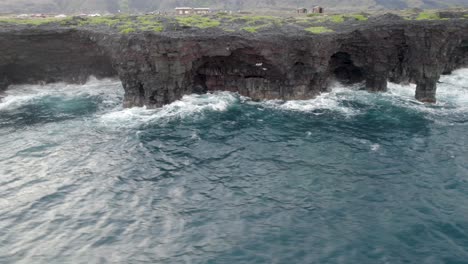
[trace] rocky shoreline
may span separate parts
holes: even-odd
[[[3,23],[0,29],[0,89],[6,89],[10,84],[63,82],[82,83],[91,75],[98,77],[119,77],[125,90],[124,106],[128,107],[139,106],[158,107],[172,102],[187,94],[221,90],[237,92],[253,99],[308,99],[328,90],[333,79],[348,83],[364,82],[367,91],[386,91],[388,81],[399,83],[415,83],[417,87],[415,95],[417,100],[424,102],[436,102],[436,85],[441,75],[468,65],[468,20],[456,19],[421,21],[396,19],[390,15],[378,18],[341,24],[329,32],[315,33],[308,32],[296,24],[276,24],[256,32],[241,30],[225,30],[214,27],[207,28],[177,27],[159,32],[153,31],[118,32],[107,27],[77,26],[55,23],[36,26]]]

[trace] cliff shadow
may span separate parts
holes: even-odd
[[[281,83],[284,79],[282,74],[279,69],[265,58],[248,49],[240,49],[233,52],[228,56],[224,56],[202,57],[193,63],[191,75],[192,91],[196,93],[204,93],[212,91],[226,91],[237,92],[242,95],[251,97],[253,99],[258,99],[281,98]]]
[[[468,67],[468,40],[463,40],[460,44],[454,51],[452,55],[452,59],[450,61],[449,66],[450,64],[450,69],[445,71],[443,74],[450,74],[453,70],[461,68],[465,68]]]
[[[24,35],[11,35],[1,43],[10,49],[0,50],[0,57],[4,58],[0,63],[0,90],[5,90],[9,85],[16,84],[41,84],[62,82],[78,84],[84,84],[91,75],[97,78],[118,77],[118,73],[115,69],[110,55],[102,48],[90,37],[85,37],[74,31],[66,31],[53,34],[34,34],[27,36],[27,40]]]
[[[329,64],[329,68],[330,76],[333,76],[334,79],[341,83],[346,85],[358,83],[365,81],[365,73],[363,68],[357,67],[352,59],[350,54],[346,52],[337,52],[331,56]]]

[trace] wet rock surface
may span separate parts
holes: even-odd
[[[84,82],[89,76],[104,77],[119,76],[125,89],[125,107],[139,106],[158,107],[179,99],[184,95],[219,90],[233,91],[255,99],[308,99],[328,90],[331,82],[335,80],[346,83],[363,82],[369,91],[386,91],[387,81],[399,83],[417,83],[416,99],[426,102],[436,102],[436,84],[441,75],[464,66],[468,66],[468,20],[410,21],[383,18],[356,24],[343,24],[341,29],[332,33],[314,34],[289,26],[257,33],[237,32],[228,32],[218,29],[186,29],[156,33],[141,32],[127,35],[110,31],[85,28],[75,29],[51,25],[37,27],[15,26],[1,27],[0,35],[0,91],[10,84],[25,83],[46,83],[62,81],[76,83]]]

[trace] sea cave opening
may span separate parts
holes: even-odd
[[[192,91],[195,93],[204,93],[212,91],[226,91],[237,92],[245,96],[249,96],[253,98],[260,97],[262,93],[268,93],[274,90],[279,90],[275,88],[276,81],[280,79],[280,74],[274,65],[263,57],[249,50],[238,50],[227,56],[202,57],[193,64],[192,77]]]
[[[343,84],[353,84],[362,82],[365,78],[362,68],[356,66],[351,58],[351,54],[344,52],[339,52],[334,54],[331,58],[329,66],[332,74],[336,80]]]

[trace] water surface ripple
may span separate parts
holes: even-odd
[[[187,96],[177,102],[159,109],[121,109],[123,92],[119,82],[112,80],[91,80],[85,85],[16,86],[7,91],[0,105],[0,263],[468,263],[468,70],[461,70],[442,78],[438,92],[439,103],[435,105],[422,105],[413,101],[414,87],[390,84],[389,93],[371,94],[354,87],[339,87],[312,100],[284,102],[279,101],[255,102],[228,92]]]

